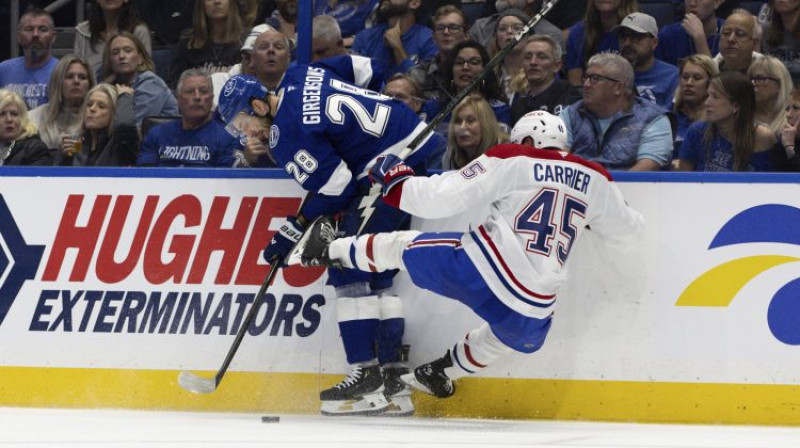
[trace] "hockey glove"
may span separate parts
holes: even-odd
[[[298,223],[295,217],[287,217],[286,221],[275,234],[270,242],[263,252],[263,258],[268,262],[272,262],[273,259],[278,258],[279,263],[283,263],[285,258],[291,251],[295,244],[298,242],[304,231]]]
[[[369,174],[370,181],[374,184],[381,184],[383,196],[386,201],[390,197],[396,197],[399,204],[399,193],[393,193],[393,190],[397,189],[397,191],[401,190],[400,186],[407,179],[414,176],[415,172],[412,168],[405,164],[403,160],[393,155],[380,156],[371,168]]]

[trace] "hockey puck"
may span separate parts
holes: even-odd
[[[261,420],[263,424],[264,423],[276,423],[280,422],[280,417],[278,416],[262,416]]]

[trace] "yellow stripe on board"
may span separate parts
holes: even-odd
[[[772,425],[800,425],[800,388],[788,385],[765,385],[607,381],[545,380],[468,378],[459,381],[457,394],[450,399],[440,400],[421,394],[414,395],[418,416],[477,417],[488,418],[710,423]],[[341,375],[229,372],[218,390],[210,395],[194,395],[179,388],[176,371],[0,367],[0,406],[87,408],[104,408],[287,413],[317,413],[319,407],[318,392],[341,379]]]

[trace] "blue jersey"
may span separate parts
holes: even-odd
[[[335,6],[331,6],[327,0],[316,0],[314,7],[315,15],[327,15],[332,16],[336,20],[340,27],[342,37],[351,37],[364,29],[366,21],[373,10],[378,4],[377,0],[360,1],[360,0],[341,1],[336,3]]]
[[[353,53],[371,58],[381,65],[386,76],[389,77],[395,73],[404,72],[423,61],[433,58],[438,54],[438,48],[433,39],[433,34],[430,29],[419,24],[415,24],[401,36],[403,46],[408,57],[400,64],[396,63],[393,52],[385,40],[384,35],[389,26],[384,23],[364,30],[356,34],[351,50]]]
[[[565,70],[569,70],[578,68],[585,69],[584,50],[586,41],[585,34],[585,22],[582,21],[577,23],[570,28],[566,45],[565,60]],[[601,34],[596,50],[593,54],[606,51],[619,52],[619,48],[618,39],[614,31],[609,31]]]
[[[269,136],[269,144],[275,159],[305,190],[315,193],[304,205],[303,214],[310,219],[320,215],[338,212],[369,183],[366,178],[369,168],[381,154],[400,154],[425,127],[425,123],[404,103],[346,82],[329,68],[316,65],[296,65],[287,71],[278,89],[279,101]],[[412,167],[427,160],[434,146],[429,133],[406,159]]]
[[[683,59],[697,53],[693,40],[683,28],[681,22],[677,22],[663,27],[659,32],[659,39],[658,44],[655,50],[655,58],[676,66],[680,65]],[[707,43],[712,55],[716,55],[719,51],[719,34],[713,34],[707,37]],[[717,18],[717,29],[721,28],[724,19]]]
[[[181,120],[179,119],[152,128],[144,138],[137,160],[137,166],[182,167],[231,167],[233,163],[233,151],[238,145],[238,141],[225,130],[221,123],[215,120],[211,120],[200,128],[189,130],[182,129]]]
[[[673,103],[675,92],[679,83],[679,69],[675,66],[656,59],[652,67],[645,71],[635,73],[634,83],[639,96],[655,102],[664,108],[670,109]]]

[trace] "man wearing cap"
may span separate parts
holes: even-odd
[[[518,17],[525,23],[529,22],[530,16],[539,12],[542,2],[541,0],[497,0],[495,4],[498,13],[487,17],[476,20],[469,30],[469,38],[475,41],[486,47],[493,36],[494,36],[498,21],[508,15],[514,15]],[[564,48],[564,39],[562,31],[557,27],[547,20],[543,18],[533,27],[534,34],[544,34],[550,36],[558,43],[561,48]]]
[[[658,25],[653,17],[643,13],[635,12],[625,17],[615,29],[619,42],[620,54],[632,64],[635,74],[634,82],[639,96],[649,99],[668,109],[673,101],[675,89],[678,85],[679,71],[677,67],[656,59],[654,53],[658,43]]]

